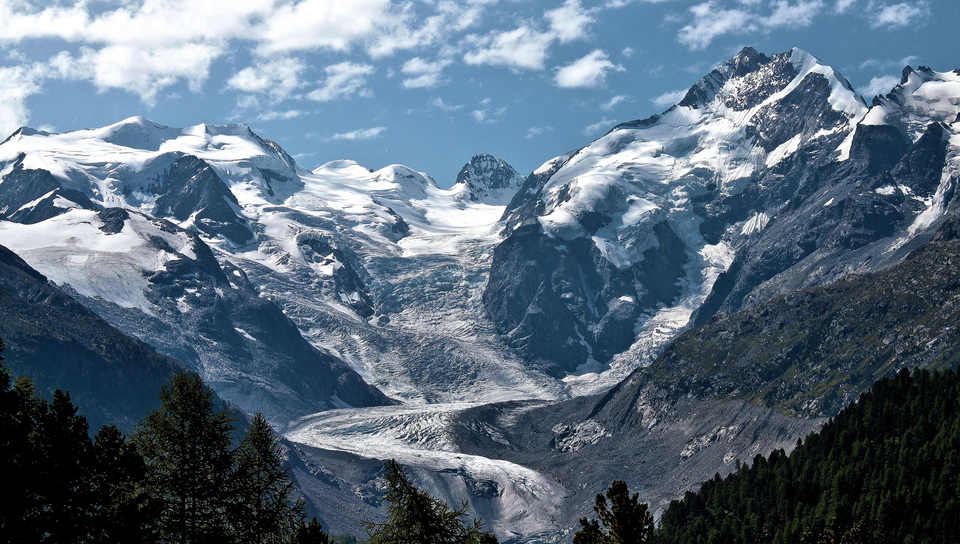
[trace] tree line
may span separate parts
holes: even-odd
[[[698,493],[688,492],[682,500],[672,502],[661,518],[659,533],[664,544],[757,542],[782,543],[929,543],[956,542],[960,536],[960,379],[955,371],[901,370],[895,377],[881,379],[816,433],[799,443],[790,455],[779,449],[766,457],[758,455],[750,466],[744,465],[724,479],[718,475],[703,484]]]
[[[315,518],[306,523],[304,501],[297,497],[286,467],[279,439],[259,412],[238,441],[234,417],[224,406],[218,409],[214,393],[193,373],[179,372],[158,393],[160,408],[147,412],[128,439],[115,425],[104,425],[91,440],[88,423],[65,391],[56,390],[50,402],[42,398],[28,377],[12,380],[0,357],[0,462],[5,471],[0,497],[0,544],[34,542],[54,543],[311,544],[328,544],[331,540]],[[496,544],[496,537],[483,531],[481,521],[468,519],[466,502],[456,509],[414,486],[402,465],[391,460],[384,464],[388,516],[383,522],[365,522],[370,544]],[[332,540],[357,543],[356,539],[348,537]]]
[[[87,421],[65,392],[56,389],[50,402],[42,398],[29,378],[13,380],[0,362],[0,464],[5,472],[0,500],[0,542],[99,543],[260,543],[327,544],[328,538],[315,519],[305,524],[304,501],[294,498],[293,484],[284,466],[280,441],[261,414],[255,414],[247,431],[237,441],[233,415],[225,408],[217,409],[214,394],[195,373],[182,372],[172,377],[159,393],[160,407],[146,414],[129,439],[114,425],[103,426],[91,440]]]
[[[129,439],[112,424],[102,427],[91,440],[88,425],[67,394],[57,389],[50,402],[41,398],[28,378],[12,381],[0,358],[0,462],[6,473],[0,499],[0,542],[101,543],[128,542],[328,544],[329,539],[315,519],[306,524],[303,500],[296,499],[279,440],[260,413],[238,440],[231,412],[217,407],[213,393],[196,374],[180,372],[159,390],[160,408],[147,413]],[[960,377],[956,372],[902,371],[892,378],[883,379],[787,455],[783,450],[757,456],[724,478],[718,475],[669,505],[656,527],[649,508],[619,480],[595,500],[596,519],[582,518],[573,544],[799,543],[803,544],[930,543],[957,541],[960,516]],[[497,539],[468,517],[466,503],[455,509],[414,486],[400,464],[389,460],[385,465],[387,516],[384,521],[365,523],[370,544],[495,544]]]
[[[781,448],[766,456],[757,455],[751,465],[737,463],[737,469],[725,478],[718,475],[669,505],[656,529],[646,504],[639,504],[637,494],[630,496],[625,482],[615,481],[605,496],[596,495],[596,520],[583,519],[573,544],[732,544],[736,543],[805,544],[930,544],[960,541],[960,376],[954,371],[901,370],[895,377],[882,379],[858,399],[787,455]]]

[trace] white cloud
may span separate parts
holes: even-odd
[[[872,28],[892,28],[908,26],[916,20],[929,15],[929,9],[926,2],[903,2],[891,5],[884,5],[877,12],[872,4],[868,7],[868,10],[875,13],[871,22]]]
[[[536,137],[551,131],[555,128],[551,126],[534,126],[529,128],[525,137],[527,139],[532,139]]]
[[[497,108],[486,108],[475,110],[470,113],[471,117],[479,124],[489,124],[497,122],[507,111],[507,107],[501,107]],[[490,102],[483,102],[482,103],[487,104]]]
[[[513,30],[503,31],[495,31],[485,35],[468,35],[463,40],[469,50],[464,56],[465,62],[472,65],[483,65],[504,66],[514,70],[543,70],[551,48],[556,43],[562,43],[589,38],[588,29],[596,20],[596,9],[584,9],[578,0],[567,0],[560,7],[545,12],[543,17],[547,30],[542,30],[543,25],[538,25],[532,22],[525,22]]]
[[[911,55],[898,60],[889,61],[882,61],[878,59],[868,59],[862,62],[859,68],[861,70],[874,69],[882,71],[899,70],[916,62],[920,58],[913,55]]]
[[[443,69],[453,62],[449,59],[442,59],[432,62],[426,61],[419,57],[415,57],[404,63],[401,69],[401,72],[411,77],[406,78],[402,83],[403,87],[408,89],[413,88],[433,88],[445,83],[442,74]]]
[[[628,58],[632,57],[634,53],[634,49],[630,47],[627,47],[622,50],[621,55],[626,58]]]
[[[457,105],[446,104],[440,97],[435,97],[437,98],[432,99],[431,104],[436,107],[445,112],[450,113],[461,110],[465,106],[461,105],[463,104]]]
[[[555,79],[556,86],[563,88],[596,88],[604,85],[606,76],[609,71],[625,71],[623,67],[612,63],[604,51],[597,49],[589,54],[558,70]]]
[[[878,95],[884,95],[890,92],[896,85],[900,83],[900,78],[895,76],[881,76],[877,77],[873,77],[868,85],[857,90],[869,100],[871,98]]]
[[[279,58],[273,60],[261,61],[234,74],[227,82],[228,87],[245,93],[260,93],[269,94],[273,100],[278,101],[286,99],[294,91],[302,86],[300,77],[306,67],[302,60],[291,58]]]
[[[326,139],[328,141],[344,140],[348,141],[369,140],[379,137],[387,128],[382,126],[372,127],[373,128],[359,129],[343,133],[338,133]]]
[[[256,29],[256,38],[260,42],[259,51],[264,55],[323,49],[338,51],[348,51],[352,45],[377,35],[383,28],[391,26],[391,21],[404,18],[402,14],[396,12],[389,0],[304,0],[299,2],[291,2],[280,4],[268,14]]]
[[[215,47],[197,43],[188,43],[183,45],[167,48],[144,49],[123,45],[112,45],[97,49],[83,46],[78,57],[62,52],[50,60],[51,76],[74,80],[90,80],[101,92],[114,87],[136,93],[145,104],[154,105],[159,92],[185,79],[191,90],[197,93],[209,74],[210,65],[222,52]]]
[[[587,28],[595,22],[594,10],[586,10],[581,7],[579,0],[567,0],[561,7],[545,12],[545,18],[549,23],[551,34],[562,43],[568,42],[587,37]]]
[[[723,9],[717,6],[714,0],[703,3],[693,6],[688,10],[693,16],[693,22],[682,27],[678,35],[679,42],[696,50],[705,48],[717,37],[729,33],[754,31],[757,27],[750,22],[751,14],[741,9]]]
[[[600,106],[603,111],[609,111],[621,103],[630,99],[625,95],[616,95],[610,99],[607,103]]]
[[[687,91],[685,90],[677,90],[673,91],[669,91],[650,100],[656,106],[662,108],[667,108],[676,104],[684,97]]]
[[[549,48],[554,37],[548,33],[538,31],[528,26],[522,26],[511,31],[497,32],[482,37],[474,35],[469,36],[464,40],[474,49],[464,54],[464,59],[468,64],[477,65],[485,65],[504,66],[516,69],[544,70]]]
[[[278,120],[287,120],[296,118],[305,115],[307,112],[300,110],[289,110],[285,111],[268,111],[261,113],[256,117],[258,121],[266,122]]]
[[[4,138],[18,128],[28,123],[29,113],[26,103],[27,99],[32,95],[40,92],[44,68],[40,66],[27,67],[18,66],[14,67],[0,67],[0,138]]]
[[[857,0],[836,0],[835,11],[836,13],[841,14],[845,13],[855,4]]]
[[[324,102],[342,98],[350,98],[355,95],[366,97],[372,96],[371,91],[365,87],[367,77],[375,72],[374,66],[361,63],[354,63],[349,61],[325,67],[325,71],[328,76],[321,87],[307,94],[308,99]]]
[[[608,129],[612,127],[615,122],[604,117],[596,123],[589,125],[584,128],[582,132],[584,136],[590,136],[597,133]]]
[[[783,28],[798,28],[808,26],[812,23],[813,18],[821,12],[825,6],[823,0],[799,0],[792,5],[786,0],[779,0],[770,3],[773,10],[769,16],[760,19],[760,24],[768,31]]]
[[[715,0],[709,0],[691,7],[688,11],[692,17],[692,21],[681,28],[678,34],[678,40],[692,49],[697,50],[706,48],[715,38],[728,34],[746,34],[756,32],[768,33],[783,28],[797,28],[809,26],[812,22],[814,17],[824,10],[825,5],[823,0],[797,0],[792,3],[788,0],[771,0],[768,5],[769,14],[757,10],[765,5],[756,0],[740,0],[741,7],[728,9],[723,7]]]

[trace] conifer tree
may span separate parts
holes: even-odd
[[[35,459],[29,450],[29,437],[32,426],[32,420],[24,417],[24,396],[21,391],[11,386],[11,378],[5,367],[0,363],[0,462],[4,468],[4,478],[3,491],[0,495],[0,543],[12,543],[21,541],[21,535],[28,538],[30,534],[35,534],[35,530],[27,523],[26,516],[30,509],[30,475]],[[0,353],[4,344],[0,339]]]
[[[94,525],[93,541],[102,543],[123,542],[152,543],[157,540],[155,519],[157,515],[155,505],[148,500],[147,488],[142,484],[146,474],[146,465],[132,442],[127,441],[123,434],[116,426],[108,425],[101,428],[94,439],[94,490],[98,507],[95,518],[90,522]]]
[[[159,534],[162,541],[190,544],[222,541],[227,531],[227,511],[231,502],[230,480],[233,467],[232,444],[232,418],[226,409],[216,410],[213,393],[196,374],[181,371],[162,387],[158,396],[162,406],[150,412],[138,425],[134,440],[147,465],[146,479],[152,498],[159,503]]]
[[[574,544],[646,544],[653,541],[654,531],[654,521],[647,504],[638,502],[638,493],[630,495],[627,484],[623,481],[615,480],[606,493],[606,499],[603,494],[596,494],[594,510],[597,514],[597,519],[589,520],[581,518],[581,530],[574,536]],[[610,505],[608,509],[608,498]]]
[[[283,467],[282,449],[278,438],[264,417],[258,412],[253,418],[250,426],[236,450],[236,467],[234,478],[235,501],[231,508],[231,523],[239,540],[246,543],[285,543],[304,522],[304,502],[299,499],[291,503],[294,485],[289,476],[287,469]]]
[[[433,498],[427,492],[419,490],[408,478],[403,467],[393,459],[385,463],[387,490],[384,498],[388,503],[388,519],[381,523],[366,523],[370,544],[496,544],[496,538],[491,534],[482,532],[482,525],[478,519],[470,523],[465,521],[467,506],[466,502],[458,509],[452,509],[443,501]]]
[[[328,535],[322,529],[321,525],[314,516],[310,522],[299,527],[291,540],[291,544],[328,544],[329,540]]]

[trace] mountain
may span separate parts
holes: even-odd
[[[658,116],[624,123],[574,153],[559,155],[524,178],[499,159],[477,154],[447,190],[426,174],[397,163],[374,171],[349,160],[331,161],[311,171],[242,124],[169,128],[137,117],[103,128],[52,134],[23,128],[0,145],[0,241],[53,283],[121,330],[198,369],[219,394],[246,411],[262,410],[296,447],[295,475],[334,532],[357,531],[357,519],[376,516],[378,459],[392,458],[409,465],[418,483],[454,505],[464,500],[505,540],[558,540],[625,464],[644,485],[643,494],[660,508],[705,477],[732,470],[736,459],[784,447],[819,426],[838,400],[855,395],[869,377],[897,366],[877,350],[876,365],[855,374],[833,359],[803,375],[822,403],[788,388],[768,398],[765,387],[794,371],[768,357],[777,353],[776,318],[741,329],[774,342],[751,358],[723,359],[725,324],[749,322],[749,313],[796,291],[891,268],[950,224],[959,162],[960,73],[906,69],[902,83],[869,106],[840,74],[799,49],[768,57],[748,47],[695,84],[680,103]],[[719,366],[694,388],[696,357],[655,359],[684,329],[706,324]],[[822,338],[841,343],[850,339],[825,330],[847,314],[823,312]],[[925,323],[936,304],[947,300],[931,294],[915,306]],[[889,339],[897,348],[925,335],[904,329]],[[883,313],[854,285],[834,293],[864,295],[864,311]],[[692,345],[693,330],[676,345]]]
[[[105,424],[115,424],[129,433],[140,416],[158,406],[156,395],[161,385],[184,367],[180,362],[158,354],[148,346],[119,332],[89,310],[48,282],[46,278],[5,247],[0,246],[0,338],[4,339],[3,363],[13,376],[26,376],[32,379],[42,396],[50,399],[54,390],[60,388],[68,391],[74,403],[82,408],[93,430]]]
[[[7,160],[0,188],[0,207],[8,220],[0,225],[0,235],[13,251],[115,327],[198,370],[220,395],[249,412],[260,411],[278,425],[292,417],[332,407],[388,404],[392,401],[367,384],[342,361],[309,345],[277,305],[263,297],[242,271],[225,259],[221,264],[204,238],[213,236],[226,247],[237,248],[253,239],[252,223],[242,215],[238,198],[255,191],[271,199],[300,185],[296,164],[274,144],[264,141],[242,126],[218,127],[203,125],[184,130],[168,129],[138,117],[106,128],[53,135],[21,129],[0,146]],[[187,152],[206,153],[209,162]]]
[[[262,409],[277,424],[326,408],[383,404],[388,399],[361,385],[357,375],[395,399],[429,401],[556,397],[564,395],[564,386],[505,349],[477,301],[482,291],[502,203],[523,180],[507,163],[484,154],[473,158],[453,189],[442,190],[430,176],[397,164],[373,172],[349,160],[333,161],[308,172],[275,144],[257,136],[245,125],[201,125],[179,129],[161,126],[142,118],[132,118],[108,127],[54,135],[23,128],[0,145],[0,211],[10,227],[0,230],[0,239],[60,285],[68,286],[115,326],[198,368],[217,391],[245,410]],[[203,289],[181,282],[184,293],[147,278],[168,279],[163,261],[174,257],[152,258],[161,223],[202,248]],[[137,261],[108,249],[110,235],[90,228],[83,210],[114,209],[155,225],[131,234],[143,249]],[[267,323],[235,322],[241,315],[232,296],[249,308],[272,304]],[[85,231],[51,238],[42,233],[69,223]],[[281,309],[314,350],[299,344],[289,323],[282,323],[275,308]],[[65,249],[81,239],[79,253],[99,256],[81,263]],[[116,261],[113,268],[94,265],[104,259]],[[186,251],[176,262],[188,263],[194,258]],[[185,242],[171,244],[173,257]],[[286,345],[268,341],[289,336]],[[120,293],[116,276],[127,284]],[[314,379],[331,385],[313,386]]]
[[[708,533],[713,541],[726,543],[758,541],[775,542],[824,541],[896,543],[914,541],[945,542],[955,540],[959,492],[956,483],[960,473],[954,460],[960,451],[957,429],[960,424],[960,382],[955,372],[904,371],[879,381],[788,456],[781,449],[755,459],[726,478],[716,477],[703,483],[699,491],[686,493],[682,501],[674,501],[661,519],[659,541],[670,543],[701,542]]]
[[[453,189],[462,196],[472,201],[498,205],[506,205],[513,197],[526,178],[501,159],[486,154],[474,155],[471,159],[459,172]]]
[[[529,177],[502,217],[505,240],[496,247],[484,299],[488,312],[510,345],[554,374],[613,369],[588,390],[601,390],[652,358],[684,326],[704,323],[718,311],[732,312],[803,287],[828,283],[847,273],[881,269],[895,263],[928,237],[955,208],[959,73],[905,70],[903,82],[869,108],[841,75],[805,52],[794,50],[769,57],[747,47],[695,84],[677,105],[651,118],[619,124],[603,137],[577,151],[548,161]]]

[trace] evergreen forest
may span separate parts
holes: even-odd
[[[304,506],[284,465],[281,442],[264,418],[257,413],[244,433],[237,430],[234,417],[195,373],[179,372],[158,392],[160,407],[145,414],[129,438],[113,425],[103,426],[94,436],[67,392],[56,390],[51,400],[42,399],[29,378],[13,379],[0,363],[0,461],[6,470],[0,501],[0,542],[102,543],[129,542],[324,544],[357,540],[328,537],[315,518],[307,523]],[[956,371],[917,370],[882,379],[788,454],[781,450],[758,456],[726,477],[718,475],[669,505],[656,526],[650,509],[618,479],[604,495],[596,495],[595,519],[581,519],[574,544],[799,543],[803,544],[934,543],[957,542],[960,528],[960,378]],[[496,544],[479,520],[467,520],[467,504],[455,509],[415,487],[400,464],[389,460],[384,466],[386,520],[366,523],[369,542],[379,544]]]
[[[656,541],[665,544],[710,543],[846,543],[943,543],[960,541],[960,379],[955,371],[902,370],[892,378],[881,379],[822,428],[799,444],[789,456],[782,449],[756,458],[723,479],[718,475],[703,484],[698,492],[688,492],[682,500],[673,501],[661,517]]]

